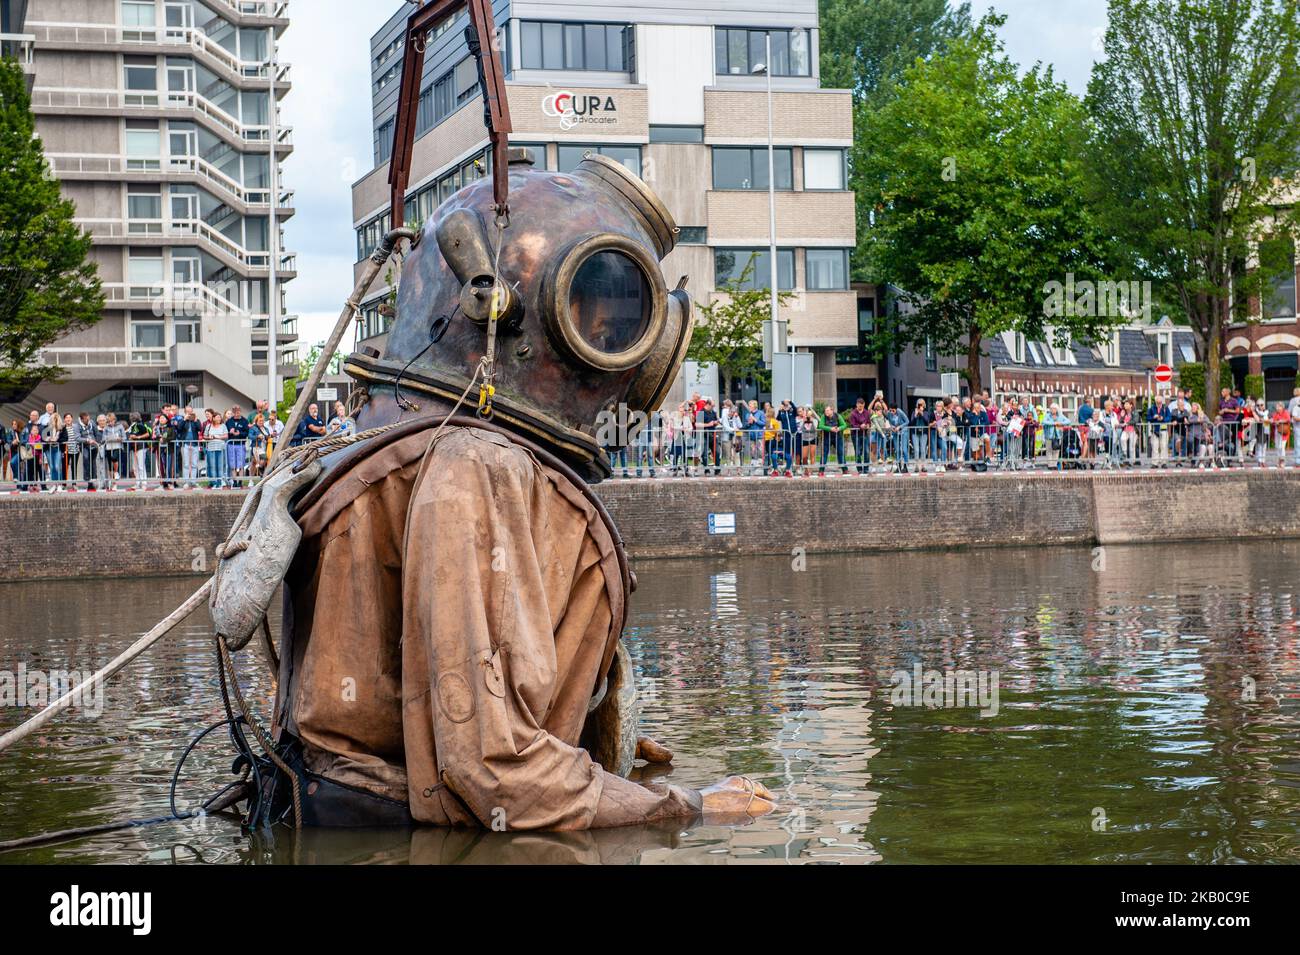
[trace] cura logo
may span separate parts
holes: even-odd
[[[579,95],[569,90],[555,90],[542,98],[542,112],[548,117],[558,119],[562,129],[571,129],[580,123],[612,124],[617,121],[616,108],[612,96],[591,94]]]

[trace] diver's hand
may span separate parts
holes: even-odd
[[[640,736],[637,741],[635,757],[653,764],[664,764],[671,763],[674,753],[656,741],[646,736]]]
[[[719,782],[701,790],[702,802],[702,811],[705,815],[757,817],[768,814],[776,808],[776,802],[771,792],[760,783],[740,776],[730,776]]]

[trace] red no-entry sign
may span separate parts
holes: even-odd
[[[1173,371],[1172,367],[1166,364],[1158,364],[1154,371],[1154,377],[1156,381],[1163,384],[1171,381],[1173,376]]]

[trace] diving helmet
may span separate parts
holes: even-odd
[[[609,475],[598,436],[604,424],[632,412],[652,412],[662,403],[684,358],[691,332],[690,300],[682,282],[668,290],[659,263],[674,247],[678,230],[670,213],[644,182],[617,162],[589,153],[571,173],[537,170],[528,149],[512,148],[508,173],[510,208],[508,222],[497,219],[490,179],[481,179],[450,196],[423,227],[401,270],[395,317],[382,357],[353,354],[344,367],[374,395],[389,388],[414,397],[423,391],[449,404],[467,395],[464,414],[478,412],[554,452],[592,480]],[[473,379],[488,367],[489,391]]]

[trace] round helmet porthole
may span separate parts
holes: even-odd
[[[634,368],[647,358],[655,346],[666,320],[667,294],[657,262],[645,247],[624,236],[606,234],[589,237],[577,243],[562,257],[549,282],[546,323],[554,343],[571,358],[594,369],[610,371]]]

